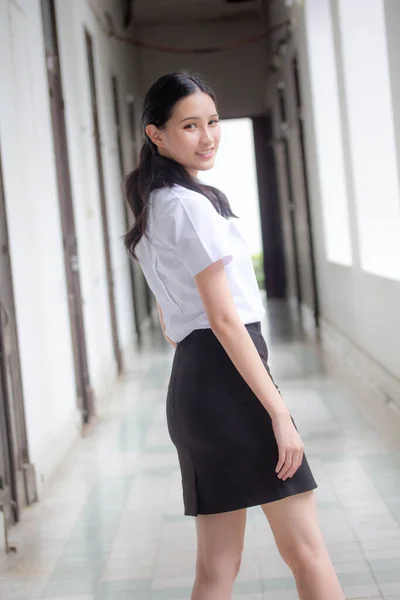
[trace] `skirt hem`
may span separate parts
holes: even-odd
[[[240,503],[236,503],[228,508],[220,508],[213,510],[207,510],[196,512],[185,508],[184,516],[196,517],[202,515],[220,514],[234,511],[270,503],[282,500],[289,497],[315,490],[319,486],[315,483],[308,486],[304,486],[300,489],[294,490],[286,489],[279,494],[276,490],[275,493],[269,493],[257,499],[252,499],[244,500]]]

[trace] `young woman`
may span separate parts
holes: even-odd
[[[264,313],[249,251],[235,223],[235,217],[225,196],[218,190],[203,184],[197,178],[198,172],[212,168],[221,137],[221,132],[214,93],[198,76],[182,72],[165,75],[155,82],[145,97],[142,121],[145,137],[138,168],[126,177],[126,197],[135,217],[135,225],[125,238],[126,247],[139,262],[157,302],[161,324],[167,341],[176,349],[167,396],[167,419],[170,436],[177,449],[182,476],[185,515],[196,516],[198,553],[192,600],[229,600],[239,568],[243,546],[247,507],[261,505],[272,529],[280,553],[293,572],[301,600],[340,600],[344,597],[319,529],[314,492],[316,485],[305,456],[303,444],[288,409],[271,377],[267,362],[268,351],[259,326]],[[241,152],[239,138],[236,151]]]

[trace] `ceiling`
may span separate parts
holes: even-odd
[[[259,19],[262,13],[263,0],[251,0],[247,1],[230,3],[225,0],[133,0],[134,22],[139,25],[156,24],[183,22],[206,22],[222,20],[232,20]]]

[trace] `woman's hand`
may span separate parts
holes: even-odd
[[[300,466],[302,462],[304,453],[304,446],[299,434],[296,429],[289,413],[289,412],[272,418],[272,423],[275,436],[278,445],[279,459],[276,468],[276,472],[278,473],[278,477],[284,481],[293,476]]]

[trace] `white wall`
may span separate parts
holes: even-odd
[[[313,102],[317,152],[321,186],[321,206],[323,217],[325,251],[327,259],[335,263],[348,266],[352,264],[352,251],[350,233],[347,189],[346,187],[341,118],[337,78],[337,66],[335,52],[330,4],[330,0],[309,0],[305,6],[305,17],[311,89]]]
[[[354,151],[354,136],[351,132],[350,122],[352,115],[348,110],[346,95],[349,91],[344,71],[344,47],[342,43],[339,23],[338,0],[332,0],[330,4],[332,15],[332,27],[341,120],[340,124],[343,148],[353,264],[345,266],[331,262],[326,252],[326,242],[324,234],[323,196],[325,188],[321,180],[325,172],[319,169],[318,150],[318,126],[316,98],[312,90],[312,77],[304,6],[296,10],[296,32],[286,54],[282,59],[282,70],[278,76],[284,78],[288,91],[288,102],[293,104],[292,85],[289,80],[289,68],[293,55],[297,51],[299,57],[303,97],[309,184],[312,208],[312,217],[316,249],[317,277],[320,302],[323,344],[328,353],[336,356],[338,369],[348,370],[352,378],[367,381],[368,392],[373,390],[374,399],[388,406],[399,401],[400,357],[400,311],[400,283],[392,278],[366,272],[361,258],[358,213],[366,199],[356,196],[355,176],[352,158],[352,143]],[[400,79],[397,66],[400,49],[400,6],[396,0],[386,0],[384,4],[385,14],[386,39],[395,136],[395,149],[393,158],[396,162],[397,178],[400,172]],[[371,134],[387,116],[378,112],[370,114],[365,123],[365,131],[371,130]],[[293,181],[296,192],[303,184],[296,176]],[[363,10],[358,12],[358,26],[362,28]],[[379,197],[376,201],[376,212],[379,219]],[[380,172],[376,171],[371,174],[379,180]],[[296,130],[292,125],[291,136],[297,135]],[[299,156],[295,155],[292,160],[299,162]],[[319,27],[316,19],[313,27]],[[293,169],[295,174],[297,170],[295,163]],[[377,247],[377,257],[380,251]]]
[[[1,0],[1,8],[2,46],[1,53],[4,92],[0,98],[0,128],[4,181],[21,358],[21,362],[29,443],[32,461],[40,459],[53,436],[65,431],[66,423],[71,429],[77,417],[73,366],[59,216],[52,144],[52,136],[48,110],[47,86],[40,24],[39,2],[14,3]]]
[[[2,74],[2,92],[0,96],[0,138],[14,286],[30,458],[36,467],[39,478],[49,474],[78,434],[81,420],[76,407],[76,395],[59,210],[40,7],[40,0],[0,0],[0,67]],[[121,108],[125,106],[125,94],[134,92],[133,50],[108,41],[98,27],[85,1],[71,3],[58,1],[56,5],[71,173],[80,261],[82,292],[90,375],[100,410],[106,406],[107,398],[116,374],[111,335],[92,127],[84,34],[84,24],[93,36],[96,69],[106,193],[110,227],[110,238],[121,348],[127,354],[131,352],[134,336],[132,301],[130,291],[128,263],[120,237],[125,232],[111,94],[111,71],[119,78]],[[124,148],[129,149],[126,109],[123,114]]]
[[[348,115],[351,164],[353,172],[358,235],[362,268],[368,272],[400,281],[400,198],[398,160],[394,133],[393,110],[387,47],[387,38],[383,0],[369,0],[368,4],[361,0],[354,0],[350,3],[338,0],[338,19],[342,51],[343,71],[346,105]]]
[[[115,365],[113,353],[108,303],[103,239],[89,88],[84,26],[92,36],[99,112],[105,185],[118,321],[118,331],[122,349],[127,349],[134,340],[132,304],[129,279],[129,265],[121,238],[125,231],[124,205],[122,201],[111,89],[111,75],[115,74],[118,79],[125,155],[129,156],[126,99],[128,93],[137,94],[134,85],[135,78],[133,54],[127,54],[125,47],[115,42],[111,43],[104,36],[86,2],[73,3],[73,7],[59,0],[57,5],[58,13],[59,37],[72,184],[77,225],[89,362],[94,386],[104,394],[115,375]]]
[[[353,164],[351,159],[350,116],[345,99],[348,92],[344,75],[343,54],[345,49],[342,45],[338,17],[338,4],[336,0],[331,4],[332,12],[336,59],[342,117],[341,125],[344,142],[344,148],[352,246],[354,250],[354,265],[347,267],[336,266],[327,261],[324,252],[317,251],[319,288],[322,304],[323,316],[372,359],[396,378],[400,378],[400,364],[398,360],[400,353],[400,338],[393,333],[400,330],[399,312],[398,308],[400,300],[400,284],[389,279],[368,273],[364,270],[360,256],[360,245]],[[322,188],[320,179],[322,174],[317,168],[315,142],[316,138],[314,114],[315,108],[314,101],[310,93],[310,66],[307,62],[305,26],[302,20],[298,33],[298,38],[302,69],[305,100],[309,159],[310,183],[315,221],[315,228],[318,246],[322,250],[323,246],[321,216],[321,200]],[[371,114],[371,127],[379,126],[380,114]],[[394,108],[395,115],[400,118],[400,108],[398,104]],[[399,21],[397,21],[397,33],[393,30],[390,34],[400,36]],[[362,28],[363,12],[360,10],[359,19]],[[396,77],[396,71],[391,68],[390,77]],[[379,199],[376,203],[377,219],[379,214]],[[396,159],[398,169],[399,146]],[[379,179],[380,173],[376,172],[375,177]]]

